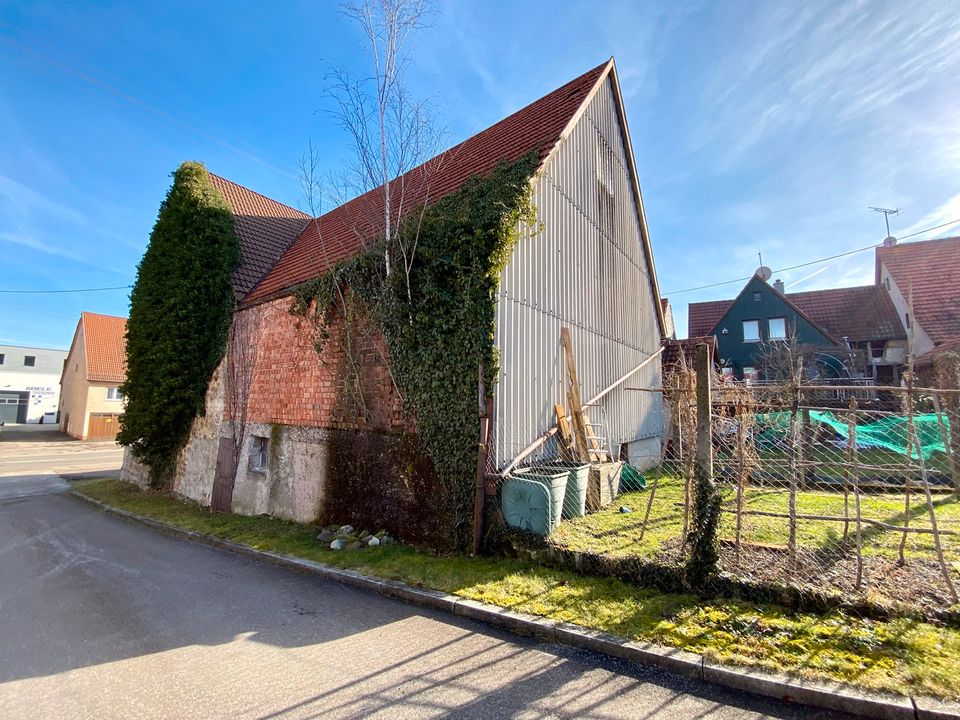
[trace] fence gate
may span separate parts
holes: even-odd
[[[217,462],[211,500],[211,510],[228,513],[231,509],[236,469],[235,463],[234,446],[232,438],[220,438],[219,441]]]

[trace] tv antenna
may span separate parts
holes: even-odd
[[[868,208],[876,212],[884,214],[886,226],[886,234],[888,238],[892,234],[890,233],[889,218],[890,215],[899,215],[901,209],[891,209],[872,206]]]

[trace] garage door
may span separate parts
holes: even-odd
[[[114,439],[119,429],[119,414],[97,413],[91,413],[89,420],[88,428],[87,439]]]
[[[0,419],[5,423],[18,423],[18,419],[20,403],[20,393],[0,392]]]

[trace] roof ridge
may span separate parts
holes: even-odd
[[[82,316],[94,316],[108,318],[118,319],[126,321],[129,318],[122,316],[118,316],[95,312],[82,310],[81,313]]]
[[[433,163],[445,161],[456,166],[458,155],[466,146],[473,146],[473,155],[465,156],[466,160],[476,160],[477,150],[483,150],[484,141],[497,137],[496,130],[502,130],[542,103],[550,99],[561,106],[578,92],[582,92],[585,81],[593,76],[593,80],[569,117],[574,116],[588,103],[597,84],[607,75],[606,70],[614,64],[611,58],[550,91],[453,146],[437,154],[389,181],[391,186],[395,183],[402,183],[407,179],[413,180]],[[284,292],[301,280],[282,279],[283,285],[271,288],[270,280],[275,286],[280,280],[272,280],[289,253],[297,251],[298,246],[311,231],[311,226],[321,223],[325,220],[336,221],[341,215],[347,216],[356,208],[362,207],[383,186],[377,186],[358,195],[315,218],[307,216],[308,220],[295,239],[284,251],[273,266],[244,296],[244,302],[258,302]],[[537,165],[538,172],[563,137],[567,122],[555,132],[540,139],[540,144],[534,144],[531,139],[524,153],[538,151],[540,155]],[[456,188],[444,187],[442,181],[434,198],[428,191],[426,202],[430,203],[456,191]],[[345,249],[340,242],[332,245],[330,249],[333,254],[341,254]],[[461,180],[457,188],[469,177],[487,169],[470,172]],[[266,285],[268,290],[254,297]],[[319,243],[327,244],[320,236]],[[442,170],[436,174],[442,176]]]
[[[400,175],[390,180],[391,184],[417,171],[435,161],[452,154],[467,143],[473,141],[531,108],[539,103],[549,96],[559,92],[580,81],[585,77],[607,66],[611,60],[607,60],[538,98],[481,130],[468,136],[458,143],[440,152]],[[334,207],[317,217],[309,220],[319,220],[377,191],[383,185],[379,185],[356,196]],[[538,169],[550,154],[546,153],[538,165]],[[559,135],[554,144],[559,140]]]
[[[287,204],[265,195],[242,184],[229,179],[223,176],[208,170],[210,175],[235,186],[245,191],[258,196],[270,202],[274,203],[299,214],[303,219],[308,220],[314,219],[312,216],[302,211]]]
[[[915,240],[902,242],[898,241],[897,244],[889,246],[881,245],[877,247],[878,250],[887,251],[895,251],[898,249],[906,247],[913,247],[925,244],[929,244],[947,241],[953,241],[960,240],[960,235],[953,235],[953,236],[938,238],[932,238],[924,240]]]

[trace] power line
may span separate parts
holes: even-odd
[[[857,249],[783,268],[773,270],[774,273],[784,272],[848,256],[876,248],[878,244],[874,243]],[[720,282],[664,293],[664,295],[675,295],[707,289],[750,280],[752,276],[748,276]],[[918,231],[898,238],[898,240],[904,240],[915,236],[960,223],[960,218],[952,221]]]
[[[132,289],[132,285],[96,288],[76,289],[70,289],[32,290],[0,289],[0,293],[9,294],[50,294],[94,292],[109,291],[125,289]]]
[[[929,228],[896,238],[899,240],[903,240],[934,230],[939,229],[957,224],[960,220],[960,218],[952,221],[947,222],[940,225]]]

